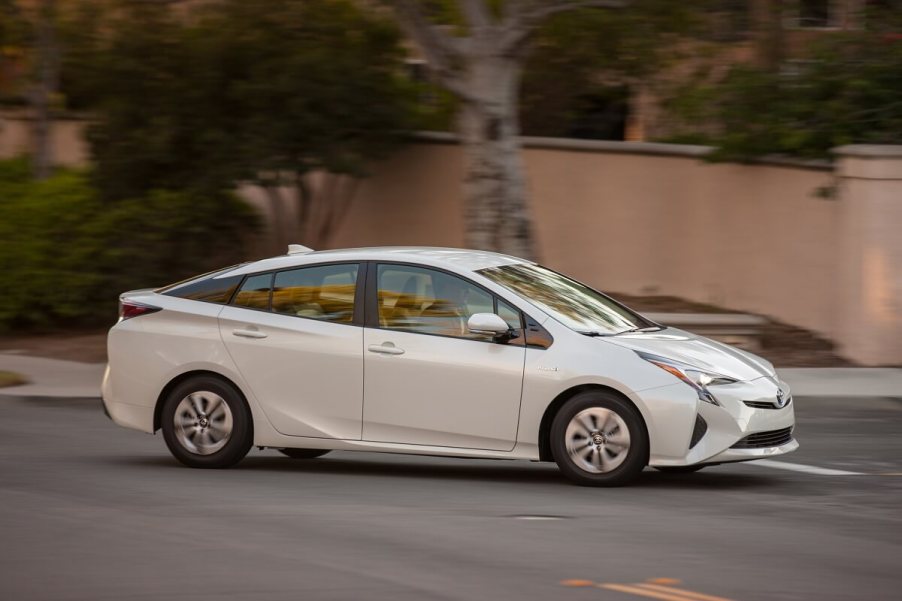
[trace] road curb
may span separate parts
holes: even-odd
[[[0,393],[0,401],[32,402],[41,403],[49,403],[58,402],[62,403],[89,402],[95,402],[99,404],[101,401],[101,396],[90,396],[92,397],[78,396],[71,397],[65,396],[39,395],[11,395]]]

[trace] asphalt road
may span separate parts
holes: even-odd
[[[151,599],[230,600],[423,600],[427,599],[621,601],[655,598],[665,601],[773,600],[790,599],[902,599],[902,402],[797,401],[801,450],[784,461],[855,474],[844,475],[798,472],[751,464],[724,466],[682,477],[646,471],[634,487],[607,490],[572,487],[550,464],[337,453],[312,461],[291,460],[271,451],[254,451],[236,470],[210,471],[183,469],[170,458],[160,437],[117,428],[103,416],[97,403],[0,400],[0,599],[107,600]]]

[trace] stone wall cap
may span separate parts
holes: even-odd
[[[902,145],[853,144],[841,146],[834,148],[832,152],[838,156],[843,156],[867,158],[902,158]]]
[[[615,141],[527,136],[522,136],[520,140],[523,147],[527,149],[553,149],[589,152],[599,152],[687,157],[702,157],[712,152],[714,148],[709,146],[646,142]],[[438,143],[457,144],[460,140],[457,135],[449,132],[420,131],[413,134],[412,138],[417,141]]]
[[[599,140],[524,136],[519,139],[524,149],[541,149],[577,152],[621,154],[637,154],[641,155],[686,158],[704,160],[716,149],[712,146],[650,142]],[[830,161],[815,159],[803,159],[774,155],[770,155],[748,160],[746,164],[828,171],[833,168]],[[446,144],[457,144],[461,141],[456,134],[448,132],[420,131],[411,133],[410,139],[416,142]],[[736,164],[732,162],[725,162],[721,164]]]

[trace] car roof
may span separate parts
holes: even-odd
[[[436,247],[404,247],[396,246],[341,249],[293,253],[269,258],[245,264],[215,276],[215,278],[282,269],[309,264],[345,261],[375,261],[406,262],[438,267],[444,267],[456,272],[471,272],[486,268],[514,264],[530,263],[530,261],[507,255],[486,251]]]

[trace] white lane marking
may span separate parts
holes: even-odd
[[[832,469],[782,461],[770,460],[755,460],[754,465],[805,473],[829,476],[846,476],[867,475],[859,472],[856,472]]]

